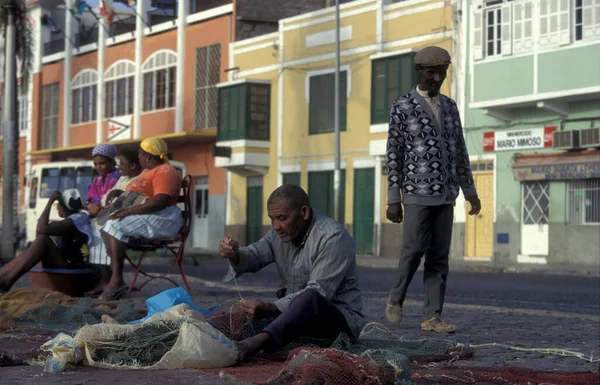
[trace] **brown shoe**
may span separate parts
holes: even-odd
[[[398,304],[396,304],[388,303],[386,307],[386,317],[389,322],[396,323],[400,323],[402,319],[402,307]]]
[[[447,323],[438,317],[433,317],[433,318],[426,320],[421,323],[421,329],[425,331],[433,331],[439,333],[454,333],[456,330],[456,326],[452,324]]]

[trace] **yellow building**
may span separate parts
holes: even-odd
[[[229,81],[219,85],[219,116],[216,166],[227,169],[227,231],[243,243],[255,242],[271,224],[266,212],[266,201],[271,191],[283,183],[297,183],[308,192],[312,205],[333,217],[335,20],[335,8],[329,8],[280,20],[278,32],[232,43],[229,58]],[[340,87],[342,195],[343,221],[356,240],[358,253],[397,256],[401,240],[400,226],[392,224],[385,219],[387,185],[384,166],[389,110],[393,101],[416,85],[413,57],[418,50],[429,45],[437,45],[453,52],[453,7],[450,2],[435,0],[410,0],[399,2],[376,0],[358,0],[340,5],[341,76]],[[455,76],[450,73],[441,91],[452,97]]]

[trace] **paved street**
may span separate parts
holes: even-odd
[[[526,348],[557,348],[578,351],[596,358],[600,356],[600,286],[598,278],[573,276],[452,272],[448,281],[447,298],[444,315],[447,320],[457,323],[459,330],[453,335],[436,335],[419,330],[422,304],[422,274],[418,272],[410,288],[403,323],[399,325],[388,324],[383,315],[388,288],[394,278],[394,270],[388,269],[360,268],[361,283],[365,292],[364,309],[370,321],[380,322],[396,335],[408,340],[432,338],[450,338],[454,341],[469,344],[501,343]],[[473,359],[456,361],[451,365],[468,366],[516,366],[542,370],[593,371],[599,365],[578,358],[544,354],[540,352],[526,352],[507,350],[496,347],[476,347]],[[193,286],[193,298],[202,307],[222,303],[239,297],[234,284],[220,282],[228,266],[220,259],[204,257],[199,260],[199,266],[188,266],[187,271]],[[43,374],[40,367],[0,368],[4,383],[32,383],[44,375],[44,383],[79,384],[105,383],[116,377],[112,372],[85,369],[54,375]],[[278,283],[275,267],[270,267],[260,272],[241,277],[237,282],[242,296],[272,300]],[[134,383],[183,383],[198,376],[192,371],[170,371],[158,373],[136,372]],[[124,300],[140,308],[146,298],[169,287],[167,283],[152,283],[144,288],[142,292],[133,294]],[[163,266],[152,266],[152,269],[163,269]],[[90,377],[90,370],[95,374]]]
[[[533,274],[514,274],[451,272],[449,276],[444,317],[457,324],[459,331],[450,337],[457,342],[473,344],[501,343],[530,348],[553,348],[572,349],[600,358],[600,278],[589,277]],[[395,333],[409,339],[439,338],[441,336],[419,331],[423,295],[422,272],[417,272],[409,290],[402,325],[392,325],[385,320],[384,311],[388,290],[395,276],[395,271],[391,269],[375,269],[360,267],[361,284],[364,290],[364,309],[370,321],[380,322]],[[570,371],[593,370],[597,365],[580,359],[504,350],[497,348],[482,348],[475,351],[475,360],[461,363],[467,365],[509,365],[551,370],[557,369]],[[218,259],[200,259],[200,266],[187,267],[188,274],[199,278],[201,286],[193,292],[199,303],[212,304],[216,298],[237,297],[234,283],[219,282],[227,270],[227,265]],[[243,297],[256,297],[267,300],[274,298],[274,292],[279,282],[277,272],[273,265],[260,272],[240,277],[237,281]]]

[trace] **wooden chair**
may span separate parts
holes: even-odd
[[[183,210],[184,223],[177,239],[169,240],[130,239],[128,248],[142,252],[136,264],[127,255],[126,258],[135,270],[134,276],[129,288],[129,292],[133,290],[135,284],[139,274],[141,274],[149,278],[140,286],[140,290],[147,283],[155,279],[165,279],[178,286],[176,282],[167,277],[177,265],[179,268],[181,276],[188,292],[192,291],[185,275],[184,268],[184,254],[186,242],[191,228],[191,217],[192,219],[190,193],[192,178],[190,175],[186,175],[182,182],[181,194],[178,199],[178,203],[183,203],[184,207]],[[162,274],[155,274],[144,272],[141,268],[144,258],[149,253],[161,249],[165,249],[170,251],[175,258],[168,271]]]

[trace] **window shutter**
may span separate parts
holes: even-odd
[[[530,50],[533,46],[533,5],[531,1],[519,2],[513,3],[513,54]]]
[[[387,112],[387,93],[388,83],[386,77],[386,59],[380,59],[372,62],[371,90],[371,124],[375,124],[385,122]]]
[[[533,48],[533,1],[529,1],[522,4],[524,13],[523,14],[523,45],[524,49],[528,50]]]
[[[600,0],[583,0],[583,5],[582,9],[583,17],[583,38],[600,37]]]
[[[501,52],[503,56],[510,55],[512,54],[512,34],[511,21],[512,19],[511,14],[512,8],[512,4],[507,4],[502,6],[501,11],[501,27],[502,31],[501,42]]]
[[[570,0],[559,0],[559,12],[558,16],[559,22],[559,45],[566,45],[571,43],[570,12]]]
[[[549,42],[549,26],[548,7],[549,9],[548,2],[540,2],[539,7],[540,7],[539,12],[540,21],[539,30],[539,35],[540,35],[538,44],[541,46],[547,46]]]
[[[483,35],[482,24],[483,18],[481,9],[479,7],[478,2],[474,2],[472,6],[472,14],[473,24],[471,40],[472,40],[473,58],[475,61],[483,59],[482,33]]]

